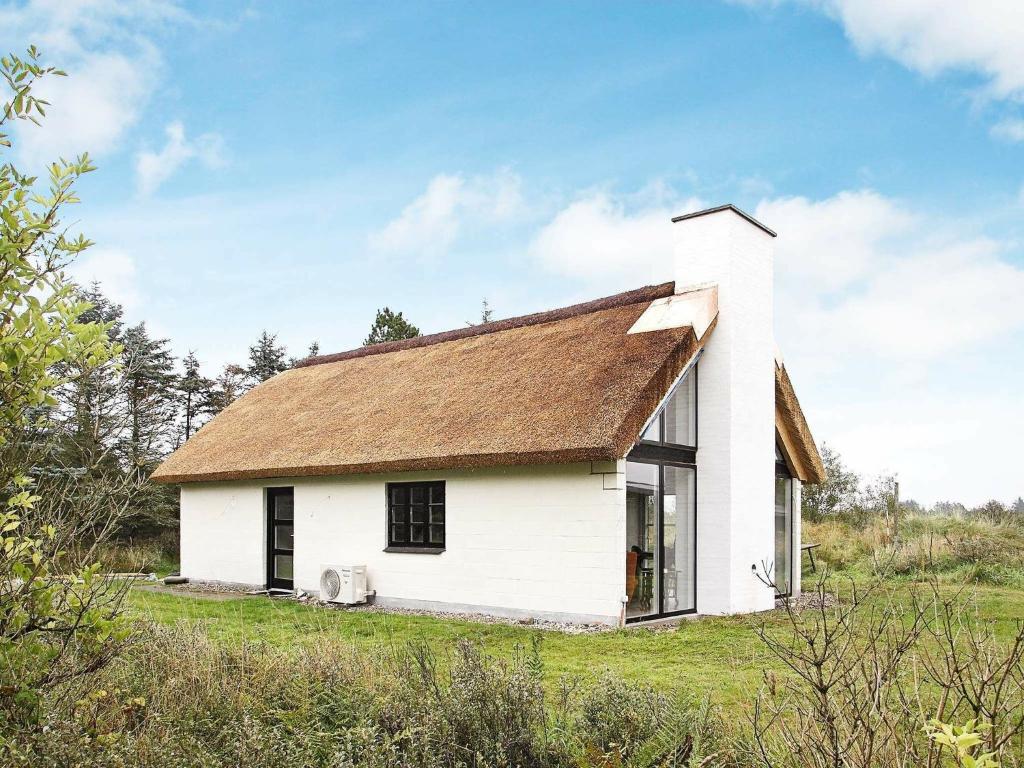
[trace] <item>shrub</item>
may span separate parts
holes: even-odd
[[[76,680],[46,702],[45,727],[33,732],[0,730],[0,763],[13,765],[140,766],[387,766],[454,767],[463,766],[575,766],[580,765],[695,766],[711,755],[726,755],[718,713],[708,702],[694,703],[686,696],[673,697],[606,675],[586,693],[567,679],[550,695],[542,684],[543,670],[536,644],[524,647],[505,660],[485,653],[479,644],[465,640],[441,651],[421,644],[366,653],[327,635],[311,648],[288,652],[250,641],[230,646],[214,643],[195,627],[160,628],[146,626],[118,660],[91,678]]]
[[[788,628],[784,633],[763,624],[758,633],[767,646],[792,674],[784,676],[766,673],[764,687],[758,698],[753,731],[764,765],[775,767],[792,766],[862,768],[954,765],[1017,765],[1024,755],[1024,624],[1008,642],[998,640],[991,628],[964,618],[965,606],[959,598],[943,599],[934,581],[928,594],[912,593],[909,606],[896,601],[890,593],[881,600],[865,601],[870,591],[883,588],[875,582],[866,593],[852,586],[847,598],[802,615],[787,607]],[[818,603],[825,606],[825,578],[817,583]]]

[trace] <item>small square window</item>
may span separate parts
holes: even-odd
[[[440,481],[412,483],[388,483],[386,494],[388,504],[387,515],[388,549],[410,548],[416,551],[432,550],[441,551],[445,546],[445,483]]]

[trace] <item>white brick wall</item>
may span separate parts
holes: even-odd
[[[751,570],[773,560],[774,510],[774,359],[771,236],[733,212],[727,210],[675,223],[676,246],[675,255],[677,291],[698,283],[717,282],[719,293],[719,315],[717,325],[701,359],[698,380],[699,433],[698,440],[698,611],[702,613],[736,613],[772,608],[773,591],[760,582]]]
[[[199,483],[182,486],[180,501],[181,514],[180,529],[181,572],[190,578],[262,586],[266,581],[264,492],[262,485],[246,483]]]
[[[295,486],[295,582],[299,589],[317,591],[321,564],[366,564],[370,588],[377,591],[379,602],[406,605],[440,603],[498,614],[571,617],[617,624],[625,590],[625,489],[617,479],[624,471],[623,461],[608,466],[584,464],[516,468],[246,482],[188,484],[182,490],[182,574],[195,579],[263,584],[265,580],[265,535],[264,486]],[[439,555],[385,553],[385,482],[440,478],[446,481],[446,551]]]

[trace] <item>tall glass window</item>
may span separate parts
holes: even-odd
[[[627,545],[626,562],[627,618],[636,618],[657,614],[659,609],[656,597],[658,592],[657,581],[659,557],[658,536],[658,524],[660,497],[659,466],[652,464],[627,462],[626,469],[627,491]]]
[[[662,549],[663,613],[695,610],[695,534],[696,530],[695,505],[695,488],[696,472],[694,468],[666,465],[663,469],[663,545]]]
[[[663,406],[650,422],[629,455],[626,467],[627,493],[626,588],[627,596],[626,619],[633,620],[696,611],[696,464],[697,442],[697,371],[695,366],[677,385]]]
[[[789,595],[791,591],[793,556],[793,506],[792,479],[784,463],[776,461],[775,493],[775,537],[773,578],[778,595]]]
[[[697,448],[697,375],[695,367],[683,380],[679,382],[668,399],[644,431],[640,438],[642,442],[658,443],[669,446]]]
[[[696,381],[694,375],[689,375],[678,385],[675,391],[666,404],[664,411],[664,442],[675,445],[690,446],[696,446]]]

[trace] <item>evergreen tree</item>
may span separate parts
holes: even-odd
[[[493,321],[493,310],[490,306],[486,296],[482,301],[482,307],[478,324],[467,320],[466,325],[471,327],[480,324],[485,324]]]
[[[391,341],[413,338],[420,335],[420,330],[405,319],[401,312],[394,313],[387,307],[378,310],[369,334],[363,345],[371,345]]]
[[[246,392],[249,387],[249,376],[247,370],[240,365],[228,363],[214,382],[207,406],[209,414],[212,416],[217,414]]]
[[[249,364],[246,369],[246,374],[252,385],[258,384],[289,368],[285,346],[276,344],[277,334],[269,334],[265,329],[255,344],[249,348]]]
[[[121,353],[124,330],[122,306],[104,295],[99,284],[94,282],[87,288],[76,288],[74,292],[76,299],[91,306],[81,314],[81,321],[104,328],[108,344],[113,354],[98,364],[80,359],[64,363],[57,367],[59,374],[66,382],[57,392],[55,433],[59,438],[59,464],[69,469],[92,473],[105,465],[108,469],[117,458],[110,452],[123,432],[126,415],[121,386]]]
[[[147,476],[169,451],[174,436],[177,413],[176,393],[178,378],[174,371],[175,359],[167,347],[168,340],[151,338],[143,322],[126,330],[123,336],[122,372],[127,428],[121,442],[123,461],[140,477]]]
[[[486,296],[482,301],[482,305],[480,321],[481,324],[488,323],[493,321],[493,310],[490,306]]]
[[[188,355],[182,360],[183,374],[178,380],[178,396],[182,419],[182,438],[186,441],[201,425],[203,416],[209,413],[213,396],[214,382],[210,379],[201,375],[200,364],[194,352],[190,351]]]
[[[320,352],[319,344],[317,341],[313,341],[309,346],[306,355],[303,357],[293,357],[289,358],[288,367],[293,368],[297,366],[301,361],[309,358],[318,356]]]

